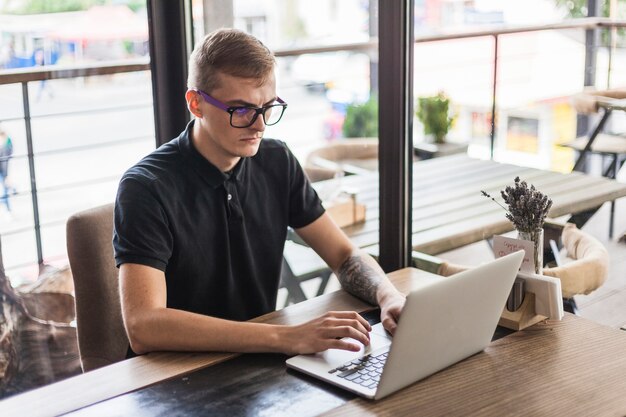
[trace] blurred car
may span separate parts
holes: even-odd
[[[337,88],[350,91],[355,89],[354,85],[361,84],[369,85],[369,59],[367,55],[362,53],[356,53],[345,51],[338,52],[301,55],[295,59],[291,67],[293,80],[300,85],[307,87],[310,91],[325,92],[333,88]]]

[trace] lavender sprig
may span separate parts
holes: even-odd
[[[490,198],[506,210],[506,218],[510,220],[518,231],[525,232],[532,232],[543,227],[544,221],[552,205],[552,200],[538,190],[531,184],[529,188],[526,181],[522,181],[516,176],[514,186],[507,186],[501,193],[502,198],[507,205],[508,209],[497,201],[485,191],[481,191],[482,195]]]
[[[501,207],[508,213],[510,213],[509,212],[506,207],[505,207],[499,202],[489,194],[483,190],[481,190],[481,194],[484,196],[489,198]]]

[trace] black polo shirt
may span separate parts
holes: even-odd
[[[279,283],[283,249],[288,226],[299,228],[310,224],[324,212],[321,202],[303,172],[299,163],[283,142],[264,138],[255,156],[241,159],[230,175],[223,173],[198,153],[190,139],[193,121],[179,137],[160,147],[127,171],[121,179],[115,206],[115,226],[113,242],[117,267],[124,263],[142,264],[164,271],[167,285],[167,307],[233,320],[246,320],[274,310]]]

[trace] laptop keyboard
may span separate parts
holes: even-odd
[[[385,352],[378,355],[367,355],[357,359],[348,362],[337,368],[330,370],[329,373],[334,373],[339,372],[337,376],[353,382],[367,388],[376,388],[380,379],[384,365],[387,359],[388,352]]]

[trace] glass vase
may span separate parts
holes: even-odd
[[[533,242],[533,258],[534,262],[535,274],[542,274],[543,268],[543,256],[544,234],[544,230],[542,228],[532,231],[518,231],[518,239],[523,240],[529,241]]]

